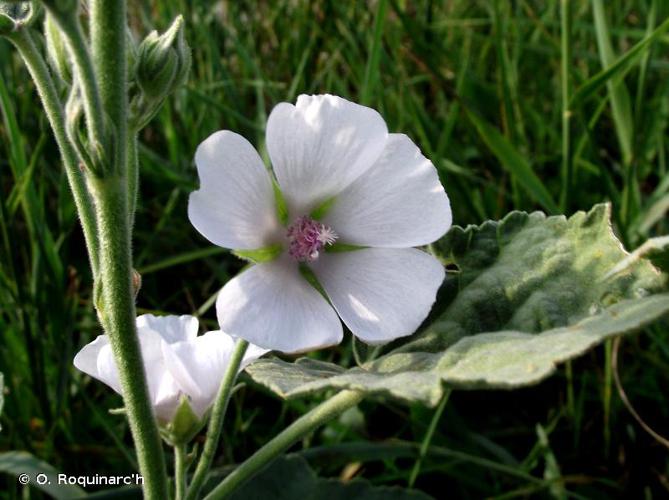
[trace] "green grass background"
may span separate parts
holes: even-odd
[[[651,236],[668,233],[667,123],[669,116],[669,35],[662,35],[636,58],[623,79],[619,73],[572,106],[565,105],[582,85],[640,42],[669,16],[669,5],[661,0],[589,0],[315,1],[210,2],[201,0],[130,3],[131,26],[138,39],[155,27],[163,31],[179,12],[185,16],[187,38],[194,52],[190,83],[172,97],[140,137],[141,191],[134,242],[135,265],[144,278],[137,304],[141,312],[198,313],[209,328],[216,325],[211,296],[242,267],[237,259],[212,246],[193,229],[186,216],[186,197],[198,184],[191,157],[203,138],[220,129],[235,130],[263,150],[265,120],[274,105],[303,93],[334,93],[379,109],[391,131],[409,134],[436,166],[452,202],[455,223],[462,225],[498,218],[514,209],[570,214],[606,200],[613,202],[616,230],[629,249]],[[25,449],[69,474],[130,472],[135,464],[125,419],[107,413],[122,403],[110,389],[75,372],[71,361],[79,348],[100,333],[91,304],[91,282],[82,235],[54,142],[27,73],[8,43],[0,42],[0,368],[6,379],[5,407],[1,416],[0,450]],[[613,383],[608,346],[595,350],[538,387],[511,392],[454,392],[440,419],[415,487],[441,498],[585,497],[666,498],[669,494],[669,466],[666,449],[643,432],[623,406]],[[367,402],[296,447],[312,446],[308,459],[323,475],[360,475],[380,484],[407,485],[414,460],[407,451],[421,443],[435,411],[388,402]],[[619,373],[634,405],[656,431],[669,435],[669,341],[666,323],[623,342]],[[218,465],[241,460],[317,401],[281,402],[249,384],[234,396],[217,460]],[[350,340],[319,356],[353,364]],[[0,495],[22,496],[13,477],[0,476]],[[366,439],[354,447],[342,443]]]

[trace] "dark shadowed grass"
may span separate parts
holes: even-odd
[[[457,225],[498,218],[513,209],[571,213],[605,200],[613,202],[617,233],[632,248],[650,236],[669,233],[669,177],[667,173],[667,121],[669,117],[669,34],[658,33],[614,73],[597,76],[653,33],[669,16],[669,7],[659,0],[572,1],[561,11],[561,1],[454,0],[450,2],[384,0],[365,2],[230,2],[182,1],[131,4],[132,27],[136,35],[167,27],[173,17],[183,12],[194,59],[190,83],[171,99],[141,136],[141,196],[134,241],[136,266],[144,276],[138,303],[140,311],[201,314],[208,327],[216,325],[210,297],[243,266],[240,261],[212,246],[193,229],[186,217],[186,197],[198,184],[192,161],[194,149],[209,134],[224,127],[242,134],[264,152],[264,123],[274,105],[303,93],[335,93],[374,107],[385,117],[390,130],[409,134],[436,166],[451,199]],[[70,362],[77,349],[100,333],[90,301],[91,279],[70,193],[27,73],[4,41],[0,46],[0,365],[7,387],[0,436],[0,450],[26,449],[70,474],[125,472],[134,468],[129,434],[122,418],[107,413],[121,401],[104,386],[75,372]],[[640,429],[619,402],[603,348],[594,351],[538,387],[509,393],[453,392],[429,442],[414,486],[441,498],[446,490],[454,498],[553,496],[660,498],[667,493],[667,452]],[[322,451],[308,456],[325,475],[364,475],[376,483],[406,485],[435,411],[388,402],[364,404],[361,413],[347,415],[304,442]],[[669,435],[669,342],[665,323],[624,342],[620,362],[622,380],[632,401],[657,431]],[[250,387],[238,391],[232,403],[217,464],[239,461],[315,402],[298,400],[285,403]],[[317,355],[353,364],[349,343]],[[0,478],[0,487],[11,499],[21,494],[13,479]],[[342,444],[359,438],[370,441],[357,447]]]

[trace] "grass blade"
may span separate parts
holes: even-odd
[[[634,123],[629,94],[621,75],[611,75],[606,83],[610,97],[613,117],[615,128],[623,158],[623,162],[627,167],[632,161],[632,143]],[[602,0],[592,0],[596,36],[602,67],[607,68],[615,63],[615,56],[611,42],[611,37]]]
[[[370,104],[372,96],[375,92],[378,80],[382,37],[385,23],[388,0],[379,1],[375,18],[373,37],[365,71],[361,94],[361,104]]]
[[[623,78],[631,69],[636,63],[639,58],[649,49],[650,45],[669,29],[669,17],[650,34],[641,40],[622,56],[607,66],[601,71],[590,78],[582,84],[579,87],[574,93],[571,100],[571,106],[574,107],[582,103],[592,96],[605,84],[610,80],[614,78]]]
[[[532,198],[551,214],[559,213],[558,206],[545,186],[532,169],[529,163],[503,135],[494,127],[471,111],[467,110],[466,114],[477,130],[481,137],[506,170],[520,183]]]

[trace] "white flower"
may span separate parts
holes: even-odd
[[[336,344],[342,341],[341,319],[358,338],[373,345],[413,333],[428,314],[444,276],[443,266],[433,257],[412,247],[429,244],[444,234],[451,225],[451,206],[434,167],[405,134],[389,134],[384,121],[376,111],[330,95],[300,96],[295,106],[283,102],[274,108],[267,122],[266,143],[276,180],[289,215],[282,220],[272,178],[255,149],[241,136],[226,130],[214,133],[199,146],[195,156],[201,187],[190,195],[188,210],[190,220],[200,233],[217,245],[240,251],[280,248],[280,254],[272,260],[256,264],[226,284],[217,298],[217,314],[222,329],[265,348],[293,353]],[[300,269],[306,266],[313,272],[328,299],[306,280]],[[349,248],[341,244],[365,247],[352,251],[327,251]]]
[[[159,420],[165,423],[170,421],[174,415],[182,395],[186,396],[195,415],[200,419],[212,405],[235,344],[234,339],[220,330],[208,332],[198,337],[198,320],[192,316],[155,316],[147,314],[137,317],[136,324],[152,406]],[[123,394],[108,336],[102,335],[80,350],[73,360],[76,368],[108,385],[118,393]],[[249,344],[242,363],[242,368],[268,351]]]

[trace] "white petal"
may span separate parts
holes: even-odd
[[[199,232],[213,243],[226,248],[239,249],[255,249],[269,245],[278,228],[275,199],[270,175],[257,152],[249,142],[240,135],[227,131],[219,131],[207,138],[197,149],[195,159],[200,180],[200,189],[190,194],[188,209],[188,215],[191,222]]]
[[[224,335],[220,332],[209,332],[189,342],[180,342],[162,347],[166,366],[184,393],[190,397],[192,407],[198,416],[201,416],[214,399],[230,357],[234,342],[232,338]]]
[[[423,245],[433,242],[444,234],[451,225],[452,218],[449,200],[432,163],[422,155],[419,149],[405,134],[391,134],[382,154],[375,164],[346,189],[340,193],[322,221],[333,228],[342,242],[366,246],[403,248]]]
[[[281,103],[272,110],[267,123],[266,137],[267,147],[277,179],[295,217],[306,214],[318,205],[341,191],[371,167],[381,153],[388,135],[386,124],[380,115],[373,109],[352,103],[339,97],[328,95],[307,96],[300,95],[295,106],[288,103]]]
[[[159,332],[146,328],[138,329],[138,334],[151,401],[157,415],[165,420],[169,420],[177,407],[180,390],[174,379],[167,369],[163,355],[163,345],[167,343]]]
[[[117,371],[113,359],[109,338],[105,335],[100,335],[92,342],[83,347],[76,355],[74,359],[74,364],[77,369],[101,381],[106,384],[121,395],[121,386]]]
[[[179,390],[171,376],[167,371],[163,362],[161,346],[162,340],[157,333],[149,329],[142,329],[138,335],[151,402],[158,417],[164,420],[169,420],[173,414],[178,400]],[[122,395],[122,390],[118,371],[107,335],[97,336],[95,341],[87,345],[75,356],[74,365],[80,370],[108,385],[118,393]]]
[[[348,252],[322,254],[312,267],[320,282],[343,321],[357,337],[370,344],[383,343],[396,338],[412,334],[427,316],[435,300],[437,291],[445,275],[443,267],[435,257],[416,249],[391,249],[372,248]]]
[[[271,262],[255,265],[227,283],[219,294],[216,305],[218,319],[221,329],[233,336],[242,338],[262,348],[290,353],[300,352],[337,344],[342,340],[342,326],[335,312],[325,299],[301,276],[296,265],[285,258],[281,258]]]
[[[199,325],[197,318],[189,315],[175,316],[176,315],[157,316],[150,314],[146,314],[137,317],[136,322],[138,330],[147,328],[156,332],[167,342],[170,343],[192,339],[197,336]]]
[[[233,338],[219,330],[209,332],[189,342],[181,342],[169,345],[163,344],[163,350],[166,366],[184,393],[190,397],[193,410],[201,417],[212,404],[218,391],[221,381],[229,363],[235,343]],[[244,360],[247,364],[268,351],[264,350],[260,354],[256,346],[250,345]]]

